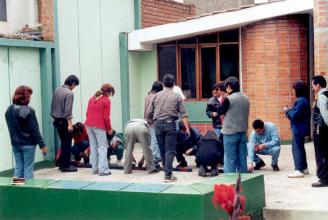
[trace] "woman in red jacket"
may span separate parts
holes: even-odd
[[[110,117],[110,105],[111,103],[109,97],[114,95],[115,93],[114,87],[110,84],[104,84],[98,92],[94,96],[89,99],[88,105],[85,124],[87,128],[87,132],[89,137],[91,152],[91,160],[92,170],[94,174],[98,174],[101,176],[105,176],[111,174],[108,167],[107,156],[107,150],[108,146],[106,134],[112,135],[113,131],[111,126]]]

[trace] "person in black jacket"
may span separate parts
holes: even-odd
[[[12,98],[13,104],[9,106],[5,114],[7,124],[11,140],[12,147],[15,160],[16,164],[14,171],[14,180],[17,178],[33,179],[33,173],[35,153],[35,146],[38,144],[44,155],[47,153],[47,148],[40,133],[38,124],[34,109],[28,105],[30,101],[33,91],[30,87],[26,86],[19,86],[16,90]]]
[[[206,113],[208,117],[212,119],[212,125],[215,132],[218,138],[220,136],[222,125],[221,121],[221,117],[222,116],[218,115],[218,109],[221,105],[220,101],[219,100],[220,95],[219,86],[218,84],[214,84],[212,88],[212,96],[209,100],[207,104]]]
[[[201,176],[205,177],[206,175],[207,166],[211,166],[211,170],[210,175],[212,176],[216,176],[220,173],[219,172],[217,168],[218,163],[223,164],[223,156],[224,152],[223,148],[222,143],[216,135],[214,131],[210,130],[206,132],[205,136],[202,137],[199,142],[199,148],[197,152],[196,157],[197,162],[200,166],[198,175]]]

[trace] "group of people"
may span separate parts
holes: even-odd
[[[109,162],[111,155],[117,155],[117,165],[121,162],[125,148],[124,174],[131,174],[135,159],[133,155],[134,145],[139,142],[142,147],[143,153],[142,161],[146,161],[147,173],[158,173],[161,161],[164,171],[164,181],[169,182],[178,180],[173,174],[173,163],[175,156],[179,164],[176,168],[182,168],[188,166],[184,155],[195,155],[200,176],[206,176],[206,172],[210,172],[211,177],[218,175],[217,165],[222,163],[224,172],[229,173],[240,172],[245,173],[260,169],[266,164],[258,155],[272,155],[272,160],[271,164],[273,171],[279,171],[278,161],[280,150],[280,140],[276,126],[270,122],[264,122],[260,119],[256,119],[252,124],[253,130],[248,143],[247,136],[250,103],[248,97],[240,92],[240,85],[238,79],[234,77],[229,77],[222,83],[213,86],[212,91],[213,97],[207,102],[206,115],[212,119],[213,129],[202,136],[197,129],[192,128],[188,120],[188,115],[184,102],[184,96],[179,87],[175,86],[174,75],[166,74],[161,81],[155,81],[145,100],[143,119],[133,119],[127,122],[124,128],[124,138],[117,136],[111,125],[110,116],[111,104],[110,97],[114,96],[115,90],[111,84],[105,84],[89,99],[85,123],[72,124],[72,111],[74,96],[72,90],[79,85],[79,79],[74,75],[68,76],[63,85],[55,90],[51,107],[51,116],[61,142],[61,152],[59,158],[59,169],[63,172],[76,172],[77,168],[71,162],[71,153],[77,162],[83,157],[86,164],[91,163],[92,172],[101,176],[110,175]],[[16,164],[14,174],[15,179],[33,178],[33,166],[35,150],[35,146],[39,145],[43,154],[47,154],[47,148],[41,136],[34,109],[28,105],[33,91],[29,86],[21,86],[16,89],[12,100],[13,104],[8,107],[5,115],[10,135]],[[294,161],[295,171],[287,176],[291,178],[302,177],[309,173],[306,158],[304,143],[305,136],[309,135],[310,127],[311,108],[307,96],[307,84],[302,81],[298,81],[293,84],[293,89],[296,99],[293,107],[286,106],[282,108],[291,123],[292,137],[292,154]],[[317,168],[318,182],[312,184],[313,187],[328,186],[328,152],[325,147],[326,141],[328,118],[328,94],[325,77],[315,75],[312,80],[312,88],[316,94],[313,117],[314,129],[313,133]],[[72,138],[75,142],[72,148]]]

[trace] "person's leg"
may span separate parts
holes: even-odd
[[[118,161],[121,161],[123,157],[124,150],[124,146],[122,144],[118,144],[115,149],[115,154]]]
[[[214,131],[218,138],[219,138],[221,133],[221,129],[219,128],[214,128]]]
[[[61,144],[61,152],[59,160],[60,162],[60,168],[68,168],[70,165],[71,150],[72,142],[72,136],[70,132],[68,132],[68,123],[66,119],[56,119],[54,123],[55,127],[56,127],[60,138]]]
[[[159,148],[157,141],[155,132],[155,128],[150,127],[149,130],[151,138],[151,148],[153,157],[156,163],[157,161],[157,163],[161,160],[161,156]]]
[[[108,168],[107,154],[108,144],[107,140],[106,131],[101,129],[95,128],[94,130],[98,145],[97,151],[98,149],[99,160],[98,165],[99,175],[103,175],[110,174],[109,167]]]
[[[165,144],[165,176],[168,177],[172,176],[173,167],[173,163],[176,152],[176,143],[177,133],[175,125],[175,122],[171,122],[173,123],[167,123],[165,127],[166,127]]]
[[[274,146],[270,148],[267,151],[269,155],[272,155],[272,159],[271,166],[275,166],[278,165],[278,160],[280,153],[281,147],[279,146]]]
[[[151,139],[150,134],[147,127],[143,124],[138,124],[137,130],[139,131],[136,133],[138,140],[141,145],[143,151],[143,155],[146,162],[148,172],[155,170],[154,161],[152,153],[150,146],[151,142]]]
[[[237,169],[236,165],[237,155],[237,147],[238,139],[236,135],[223,135],[224,149],[224,172],[227,173],[236,173],[236,169]]]
[[[304,140],[304,136],[292,135],[294,136],[295,144],[295,150],[294,148],[295,154],[295,158],[293,159],[297,159],[295,161],[295,170],[298,170],[302,172],[303,170],[307,169],[306,152],[305,153]]]
[[[83,149],[81,152],[81,143],[74,143],[74,144],[71,149],[71,152],[74,156],[75,161],[79,161],[81,160],[80,153],[84,152],[83,151]]]
[[[322,167],[324,164],[325,159],[324,158],[323,152],[324,152],[322,147],[323,147],[326,141],[325,142],[326,137],[321,137],[323,136],[320,132],[320,130],[324,130],[319,128],[321,127],[315,127],[313,134],[314,147],[315,153],[315,157],[317,168],[317,176],[319,176],[319,171]]]
[[[323,162],[319,168],[318,166],[318,175],[319,181],[323,183],[328,184],[328,147],[327,149],[328,143],[328,137],[327,139],[328,133],[328,127],[325,126],[320,128],[319,139],[319,148],[320,154],[323,158]]]
[[[88,127],[87,126],[87,131],[89,139],[90,147],[90,151],[91,155],[90,155],[92,170],[93,173],[98,173],[98,160],[99,162],[98,155],[98,149],[97,151],[98,146],[97,139],[94,130],[94,128]]]
[[[155,122],[155,131],[156,137],[160,152],[162,164],[164,168],[165,166],[165,133],[163,125],[161,122]]]
[[[124,166],[124,173],[127,174],[131,173],[132,171],[133,152],[135,143],[137,142],[135,134],[134,126],[135,122],[130,122],[132,123],[128,123],[124,130],[124,135],[126,142],[126,148]]]
[[[29,146],[24,146],[22,147],[24,162],[24,178],[27,179],[32,179],[34,178],[33,171],[34,165],[35,153],[36,147],[32,145],[27,145]]]
[[[184,151],[185,153],[185,149],[183,145],[181,144],[177,144],[176,149],[176,158],[179,164],[178,166],[181,167],[187,167],[187,162],[184,156],[183,155]]]
[[[23,150],[22,152],[21,147],[13,147],[13,152],[15,160],[14,177],[24,178],[24,165]]]
[[[240,132],[239,134],[238,132],[239,138],[238,146],[237,148],[238,160],[239,168],[237,168],[237,172],[246,173],[248,172],[247,165],[247,140],[246,133],[244,132]]]

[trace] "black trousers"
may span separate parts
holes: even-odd
[[[314,141],[315,155],[317,167],[317,175],[320,181],[326,183],[328,183],[328,127],[324,125],[325,126],[315,126],[314,133],[313,138],[314,136]]]
[[[70,163],[71,154],[72,138],[72,133],[70,132],[68,132],[68,123],[66,119],[64,118],[56,118],[53,123],[54,126],[57,130],[60,138],[61,144],[61,152],[59,160],[59,167],[61,168],[65,168],[69,167]]]

